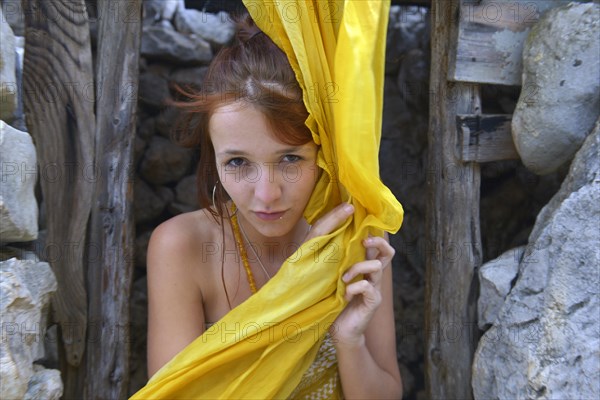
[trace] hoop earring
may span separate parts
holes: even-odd
[[[219,182],[220,181],[216,181],[215,185],[213,186],[212,195],[212,202],[214,210],[217,211],[216,203],[215,201],[217,185]]]

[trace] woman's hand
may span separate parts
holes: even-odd
[[[379,237],[368,237],[363,242],[366,252],[365,261],[358,262],[348,269],[341,279],[347,284],[345,296],[348,303],[344,310],[338,317],[330,330],[330,332],[339,345],[356,345],[364,342],[364,334],[367,327],[382,300],[382,283],[383,270],[389,266],[394,255],[395,251],[385,238]],[[343,203],[318,220],[307,235],[306,241],[318,236],[329,234],[343,223],[354,211],[353,205]],[[362,275],[361,280],[354,279]]]
[[[352,265],[344,274],[342,279],[346,284],[345,296],[348,303],[331,327],[330,332],[334,340],[339,373],[345,398],[402,398],[402,382],[396,357],[395,330],[393,304],[392,274],[390,265],[395,252],[386,238],[374,237],[367,238],[362,242],[365,249],[365,260]],[[317,221],[307,235],[306,240],[331,233],[348,219],[354,211],[352,206],[344,203],[332,210]]]
[[[366,260],[355,264],[342,276],[343,281],[347,283],[345,297],[348,303],[333,325],[330,331],[335,341],[337,346],[355,346],[363,344],[365,339],[364,334],[370,321],[382,300],[382,282],[383,270],[389,267],[395,251],[384,237],[369,237],[364,240],[363,244],[366,250]]]

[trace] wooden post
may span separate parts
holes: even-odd
[[[97,257],[91,258],[87,277],[90,296],[89,313],[89,332],[94,334],[94,340],[88,344],[85,399],[127,399],[129,378],[129,303],[134,262],[133,178],[135,170],[133,156],[136,122],[139,52],[141,37],[141,0],[114,1],[110,0],[100,0],[98,14],[104,17],[99,21],[96,78],[96,151],[97,183],[90,228],[91,246],[97,253]]]
[[[429,162],[427,178],[428,197],[426,222],[429,248],[426,263],[426,381],[429,399],[471,399],[471,365],[477,338],[476,306],[478,287],[476,271],[481,262],[481,250],[479,220],[479,204],[480,174],[478,164],[461,160],[462,145],[456,133],[456,114],[477,114],[481,113],[478,87],[474,85],[447,82],[449,53],[455,51],[459,1],[432,0],[432,54],[430,90],[429,153]]]
[[[57,279],[58,289],[53,301],[54,317],[59,324],[61,364],[65,385],[64,398],[82,398],[78,395],[82,382],[76,375],[86,347],[87,297],[84,279],[86,262],[86,236],[95,183],[85,174],[93,168],[95,120],[93,95],[89,96],[86,90],[93,81],[92,57],[88,22],[84,0],[23,0],[25,23],[25,49],[23,79],[24,106],[27,127],[33,138],[37,150],[39,176],[47,217],[47,237],[43,253],[52,267]]]

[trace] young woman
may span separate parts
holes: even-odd
[[[353,207],[344,202],[310,226],[303,215],[321,172],[317,165],[318,147],[305,123],[308,114],[302,100],[302,93],[286,55],[247,17],[241,23],[236,43],[220,52],[209,67],[202,94],[190,95],[191,101],[181,105],[189,114],[188,125],[179,141],[190,146],[200,146],[201,158],[198,169],[198,187],[202,210],[177,216],[160,225],[153,233],[148,250],[149,329],[148,334],[148,371],[151,376],[214,323],[251,296],[273,277],[287,258],[304,242],[332,232],[353,215]],[[313,364],[319,366],[308,370],[293,396],[324,393],[347,398],[401,398],[402,385],[396,358],[391,266],[394,250],[383,237],[369,237],[364,240],[366,259],[349,267],[343,278],[348,304],[335,321]],[[302,383],[327,370],[333,371],[333,378],[322,380],[325,387],[308,389]]]

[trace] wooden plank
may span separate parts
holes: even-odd
[[[459,2],[443,0],[433,0],[432,5],[432,57],[430,90],[436,95],[430,97],[430,114],[428,138],[429,148],[429,162],[427,178],[427,211],[426,218],[428,253],[426,257],[426,313],[425,317],[426,337],[426,383],[428,399],[472,399],[471,380],[471,370],[472,360],[478,338],[476,318],[477,284],[476,270],[482,260],[479,221],[479,204],[480,172],[478,163],[463,163],[457,153],[456,114],[475,114],[481,111],[479,88],[475,85],[449,83],[446,78],[453,17],[458,12]]]
[[[133,153],[136,123],[138,70],[141,29],[142,0],[130,0],[115,2],[111,0],[102,0],[98,3],[100,15],[114,15],[114,18],[101,18],[98,29],[96,92],[103,95],[97,96],[96,109],[96,149],[97,183],[95,200],[92,210],[90,236],[97,256],[90,260],[88,275],[90,299],[89,311],[90,335],[94,334],[94,345],[87,348],[87,383],[85,389],[85,399],[122,399],[128,397],[130,344],[129,325],[129,303],[134,263],[135,224],[133,217],[133,180],[134,172]],[[119,7],[117,14],[114,6]]]
[[[87,95],[86,84],[93,82],[93,73],[89,29],[85,11],[84,0],[23,0],[25,23],[25,48],[23,76],[24,107],[27,127],[33,138],[37,149],[39,175],[46,213],[48,234],[44,252],[56,276],[58,288],[53,300],[54,316],[60,327],[61,342],[58,348],[65,357],[61,361],[65,369],[74,370],[82,361],[86,343],[87,297],[84,280],[86,231],[91,207],[94,185],[86,174],[94,163],[94,132],[95,128],[94,103]]]
[[[459,16],[458,35],[456,46],[456,51],[450,54],[448,73],[448,80],[456,81],[508,85],[521,85],[523,44],[531,28],[545,11],[561,5],[568,4],[571,0],[483,0],[476,2],[470,0],[461,3]]]
[[[463,162],[477,162],[479,163],[515,159],[519,159],[512,137],[511,130],[511,123],[512,115],[473,115],[458,115],[456,118],[456,126],[458,137],[458,143],[462,143],[461,152],[461,158]]]

